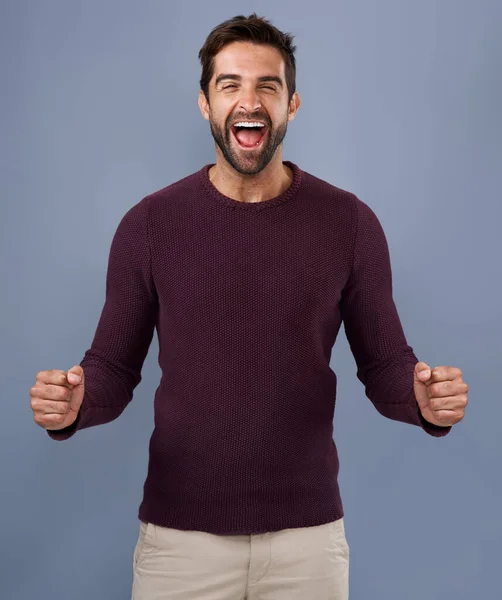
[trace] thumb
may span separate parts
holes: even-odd
[[[418,362],[415,366],[415,370],[414,372],[415,378],[419,381],[423,383],[427,382],[431,376],[431,370],[429,365],[424,362]]]
[[[67,376],[68,382],[73,385],[77,385],[84,382],[84,373],[83,369],[80,365],[76,365],[67,371]]]

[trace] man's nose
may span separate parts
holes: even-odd
[[[242,107],[245,111],[249,112],[253,112],[261,107],[261,101],[258,95],[254,89],[242,89],[241,94],[239,100],[240,107]]]

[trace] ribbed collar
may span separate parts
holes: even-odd
[[[213,184],[209,178],[209,170],[215,163],[207,164],[198,171],[199,177],[203,185],[210,197],[214,199],[222,205],[232,208],[242,210],[262,210],[283,204],[296,195],[302,183],[302,170],[294,163],[290,161],[283,161],[283,164],[291,168],[293,172],[293,180],[290,186],[280,195],[273,198],[258,202],[242,202],[229,197],[221,193]]]

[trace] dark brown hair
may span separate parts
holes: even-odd
[[[209,83],[214,73],[214,58],[223,47],[232,42],[239,41],[245,41],[260,44],[268,44],[278,49],[282,54],[285,64],[285,75],[288,92],[288,103],[296,90],[296,63],[294,55],[296,48],[292,43],[294,36],[289,33],[284,33],[279,30],[263,17],[258,17],[255,12],[247,17],[239,15],[225,21],[212,29],[198,55],[202,66],[202,72],[200,80],[200,87],[209,103]]]

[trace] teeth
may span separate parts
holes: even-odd
[[[266,126],[262,123],[254,122],[239,122],[235,124],[234,125],[234,126],[243,127],[261,127],[259,128]]]

